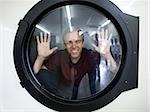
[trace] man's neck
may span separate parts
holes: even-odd
[[[72,63],[75,64],[79,61],[80,57],[76,58],[71,58]]]

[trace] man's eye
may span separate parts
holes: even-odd
[[[68,44],[72,44],[74,42],[70,41],[69,40]]]
[[[76,43],[80,43],[81,41],[82,40],[77,40]]]

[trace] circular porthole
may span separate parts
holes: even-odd
[[[102,107],[114,100],[122,92],[126,90],[132,89],[137,87],[138,49],[138,18],[124,14],[113,4],[109,1],[105,0],[97,1],[84,0],[86,1],[78,0],[73,1],[63,0],[54,0],[56,1],[43,0],[34,6],[20,22],[16,36],[14,46],[14,60],[16,69],[22,85],[34,98],[46,106],[55,110],[62,111],[91,111]]]

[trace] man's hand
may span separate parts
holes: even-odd
[[[44,33],[44,37],[42,32],[41,31],[40,36],[41,37],[37,36],[36,35],[37,45],[38,56],[39,56],[45,59],[45,58],[53,53],[57,48],[57,47],[50,49],[50,43],[51,39],[50,34],[48,34]]]
[[[91,45],[95,48],[95,50],[101,54],[101,55],[105,57],[106,55],[110,54],[110,42],[107,28],[106,30],[102,29],[100,33],[99,31],[98,38],[98,46],[97,46],[94,44]]]
[[[116,73],[116,72],[118,69],[117,65],[111,54],[110,49],[110,38],[109,40],[110,36],[108,34],[108,30],[106,29],[107,30],[102,29],[100,33],[97,35],[99,35],[98,40],[98,46],[97,46],[93,44],[92,45],[95,49],[95,50],[101,54],[101,56],[105,57],[106,60],[108,65],[107,65],[110,70],[114,73]]]
[[[45,59],[47,57],[53,53],[57,48],[57,47],[50,49],[50,39],[51,41],[49,33],[48,36],[45,32],[43,37],[43,33],[40,33],[40,37],[38,36],[36,36],[37,43],[37,47],[38,55],[34,63],[33,70],[35,74],[37,74],[41,68],[47,68],[44,66],[42,66]]]

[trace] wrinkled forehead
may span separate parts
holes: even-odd
[[[78,40],[83,38],[80,36],[78,31],[74,31],[72,32],[68,32],[64,34],[64,41]]]

